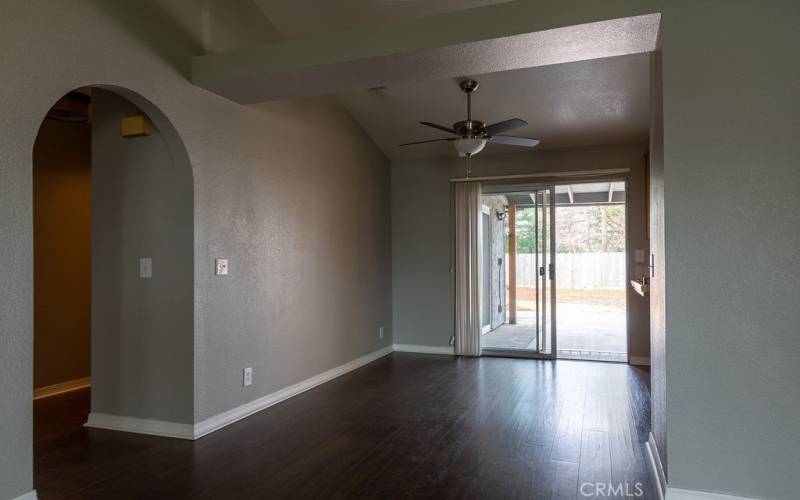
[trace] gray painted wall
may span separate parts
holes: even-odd
[[[394,330],[398,343],[431,346],[447,346],[453,331],[451,274],[450,269],[450,177],[462,177],[466,173],[464,159],[443,158],[436,160],[394,162],[392,166],[392,243]],[[628,253],[629,274],[633,274],[633,248],[647,249],[644,168],[644,156],[648,147],[643,144],[627,144],[563,149],[543,150],[532,152],[477,156],[472,159],[472,176],[620,168],[630,168],[628,211],[630,247]],[[638,296],[628,286],[629,307],[630,355],[649,357],[649,300]]]
[[[666,313],[665,309],[666,291],[664,221],[664,170],[662,61],[661,51],[651,53],[651,120],[650,143],[650,249],[653,267],[651,272],[650,291],[651,385],[651,431],[664,472],[668,476],[666,384]]]
[[[798,268],[798,214],[793,196],[800,187],[797,103],[800,66],[793,64],[800,35],[796,27],[800,4],[790,0],[755,2],[740,0],[673,1],[627,0],[554,2],[533,0],[509,4],[514,18],[481,18],[481,26],[543,28],[663,11],[665,220],[667,289],[666,324],[667,437],[670,467],[670,485],[772,498],[794,498],[800,406],[797,386],[800,312],[795,304],[800,286],[792,271]],[[5,281],[0,290],[0,469],[0,498],[12,498],[32,488],[31,413],[32,366],[31,151],[41,119],[54,101],[69,90],[93,81],[126,87],[145,96],[165,112],[183,138],[195,171],[195,349],[210,359],[216,343],[256,345],[258,338],[209,328],[198,335],[198,326],[206,317],[233,314],[214,302],[214,288],[196,277],[210,269],[209,259],[230,234],[217,235],[220,218],[207,218],[210,210],[227,212],[241,198],[226,177],[229,165],[281,176],[284,171],[272,158],[269,137],[283,128],[257,110],[240,107],[189,85],[185,77],[187,54],[198,49],[155,18],[135,17],[144,2],[137,3],[132,17],[118,18],[105,7],[124,2],[27,0],[5,2],[0,20],[1,67],[14,69],[0,73],[0,132],[0,269]],[[435,275],[414,278],[434,289],[427,299],[449,297],[447,252],[433,251],[429,260]],[[427,300],[403,300],[394,310],[415,311],[447,328],[450,318]],[[417,218],[429,217],[440,226],[439,215],[432,210],[397,219],[400,234]],[[419,338],[447,339],[451,333],[421,326]],[[220,365],[235,366],[241,362],[227,349],[220,356]],[[427,260],[426,251],[400,246],[406,255]],[[418,323],[404,319],[397,323],[412,334]],[[396,176],[399,184],[413,187],[413,179]],[[248,295],[237,293],[237,304],[248,302]],[[239,375],[235,367],[221,386]],[[432,230],[427,235],[440,244],[440,236]],[[217,191],[213,183],[222,180],[228,183]],[[206,201],[220,199],[227,198],[205,209]],[[437,197],[437,187],[422,195]],[[82,31],[59,28],[82,25]],[[246,186],[252,176],[235,185]],[[410,261],[402,257],[395,268]],[[245,323],[249,309],[241,308]]]
[[[197,232],[196,301],[196,385],[195,418],[199,421],[318,374],[391,344],[391,270],[389,178],[389,162],[360,128],[331,98],[267,103],[254,108],[264,124],[244,135],[249,155],[243,160],[204,162],[195,166],[196,176],[209,180],[196,188],[196,220],[203,221]],[[230,258],[230,276],[212,276],[212,262],[215,257]],[[250,366],[255,370],[253,386],[242,388],[242,368]],[[384,340],[378,338],[378,327],[385,326]]]
[[[800,70],[795,49],[800,45],[800,3],[785,1],[757,2],[691,1],[691,9],[668,10],[662,22],[663,62],[664,168],[666,303],[667,445],[670,485],[735,493],[744,496],[797,499],[797,473],[800,469],[800,388],[799,281],[800,213],[796,202],[800,186],[800,114]]]
[[[174,159],[163,135],[154,126],[150,137],[123,138],[120,133],[121,118],[144,113],[138,107],[109,91],[94,89],[92,108],[92,373],[92,412],[186,423],[193,422],[193,202],[192,171],[185,153]],[[154,276],[150,279],[139,278],[139,257],[152,257]]]
[[[0,499],[13,498],[32,489],[32,195],[31,184],[32,150],[38,128],[51,105],[69,90],[91,83],[131,89],[123,94],[152,116],[155,105],[174,126],[178,133],[161,130],[171,148],[182,139],[194,173],[194,384],[182,388],[195,396],[194,421],[228,409],[391,344],[391,289],[388,162],[360,128],[334,103],[325,99],[275,104],[264,109],[242,107],[191,85],[184,76],[190,54],[203,50],[162,17],[143,1],[128,9],[120,3],[77,0],[67,3],[32,0],[4,2],[0,25],[0,66],[15,70],[0,72],[4,91],[0,96],[0,256],[0,270],[6,279],[0,289],[0,475]],[[231,258],[231,274],[224,280],[212,276],[214,257]],[[246,390],[241,386],[241,367],[255,367],[255,383]],[[387,326],[385,339],[378,340],[377,326]],[[155,259],[154,272],[158,277],[160,260]],[[128,15],[119,18],[115,4]],[[82,26],[78,34],[68,26]]]

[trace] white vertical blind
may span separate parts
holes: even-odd
[[[455,355],[480,356],[481,352],[480,343],[480,297],[481,289],[480,262],[481,254],[480,235],[481,205],[480,200],[481,190],[480,183],[472,182],[454,183],[454,216],[455,260],[454,264],[455,280]]]

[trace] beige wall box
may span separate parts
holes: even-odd
[[[145,136],[149,136],[151,132],[151,125],[149,119],[144,115],[127,116],[123,118],[121,124],[121,132],[122,136],[128,138]]]

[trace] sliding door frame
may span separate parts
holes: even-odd
[[[541,359],[556,359],[557,355],[556,308],[556,290],[555,243],[555,184],[538,184],[520,191],[533,194],[535,216],[534,237],[537,263],[536,278],[536,349],[482,348],[482,354],[486,356],[513,357]],[[539,209],[543,210],[542,221],[544,222],[546,218],[545,214],[549,214],[548,226],[549,252],[542,251],[544,272],[541,293],[540,297],[540,290],[538,258],[539,231],[546,229],[539,226]],[[550,287],[550,321],[549,338],[550,352],[542,352],[540,348],[542,336],[546,339],[547,332],[542,331],[547,329],[546,313],[541,308],[546,304],[546,285],[549,281]],[[544,193],[549,193],[548,206],[540,206],[539,199],[541,194],[543,205],[545,197]]]

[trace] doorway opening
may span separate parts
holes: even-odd
[[[481,348],[487,354],[626,362],[628,355],[626,292],[626,218],[625,205],[626,185],[624,181],[591,182],[514,188],[485,186],[481,197],[482,215],[480,232],[482,256],[481,315]]]
[[[81,426],[87,419],[90,405],[91,367],[91,88],[81,88],[66,94],[50,109],[39,130],[33,151],[33,203],[34,317],[34,454],[41,453],[52,439],[73,428]]]
[[[174,128],[154,106],[133,92],[118,88],[86,87],[67,93],[54,104],[41,123],[33,149],[34,292],[33,421],[34,485],[42,497],[78,495],[80,484],[70,479],[91,473],[82,454],[90,445],[99,454],[121,452],[131,440],[97,440],[96,428],[158,434],[152,423],[167,426],[193,422],[193,179],[188,155]]]
[[[492,317],[491,328],[482,330],[481,343],[482,349],[488,354],[499,353],[535,357],[552,357],[556,346],[553,297],[554,287],[550,277],[554,271],[553,190],[550,185],[523,191],[494,191],[487,185],[482,196],[484,211],[489,211],[492,228],[490,232],[482,231],[484,254],[483,262],[489,262],[494,270],[490,282],[483,281],[483,296],[489,294],[492,300]],[[486,248],[491,250],[491,258],[485,258]]]
[[[557,328],[559,343],[558,356],[562,358],[627,362],[626,253],[626,233],[625,181],[561,185],[556,186],[555,220],[556,260],[556,291]]]

